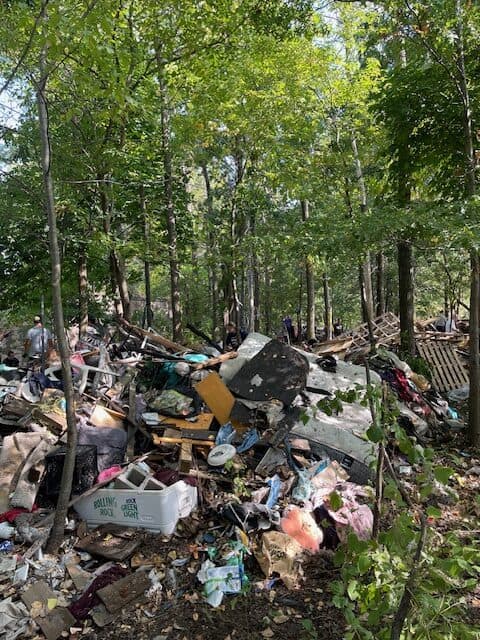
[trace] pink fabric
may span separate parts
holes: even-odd
[[[82,354],[78,352],[74,352],[70,357],[70,363],[75,370],[75,365],[85,365],[85,362]]]
[[[318,552],[319,548],[323,541],[323,532],[317,525],[311,513],[305,511],[295,506],[291,506],[288,510],[285,511],[280,523],[281,530],[293,538],[304,548],[314,553]]]
[[[338,534],[341,539],[345,539],[346,535],[349,531],[353,531],[360,540],[368,540],[371,536],[373,524],[373,514],[369,506],[365,504],[359,504],[353,491],[348,489],[339,492],[343,501],[342,507],[336,511],[330,509],[327,502],[327,509],[330,516],[334,519],[337,524],[336,528]]]
[[[118,465],[113,466],[103,470],[99,474],[96,481],[97,484],[108,481],[109,480],[122,470],[122,467]]]

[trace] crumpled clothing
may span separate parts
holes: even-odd
[[[105,482],[109,480],[122,470],[122,467],[119,465],[114,465],[100,472],[96,480],[97,484]]]
[[[341,540],[345,539],[348,532],[353,531],[360,540],[368,540],[371,536],[373,525],[373,513],[368,505],[358,503],[356,497],[359,493],[357,485],[345,487],[342,491],[337,490],[341,496],[343,504],[337,511],[330,509],[328,504],[326,505],[328,513],[337,524],[336,529]]]
[[[318,552],[324,538],[323,532],[317,525],[311,513],[303,510],[295,506],[291,506],[285,510],[284,515],[280,522],[281,530],[293,538],[304,548],[314,553]]]
[[[383,380],[387,381],[394,391],[396,392],[400,399],[407,403],[414,403],[420,407],[424,416],[430,415],[432,411],[430,407],[419,393],[414,389],[404,373],[397,368],[389,370],[382,370],[379,372]]]
[[[43,373],[39,372],[32,375],[29,379],[29,384],[30,392],[34,395],[41,395],[44,389],[51,388],[59,390],[63,390],[63,382],[56,380],[52,380]]]
[[[179,472],[173,469],[160,469],[154,472],[153,478],[167,486],[170,486],[181,480]],[[196,478],[187,475],[182,478],[185,483],[189,485],[195,487],[199,485]]]
[[[256,428],[252,428],[246,433],[242,441],[236,448],[238,453],[243,453],[251,448],[260,440],[260,436]]]
[[[118,566],[113,566],[100,574],[80,597],[79,599],[68,607],[71,614],[78,620],[85,620],[93,607],[101,603],[100,598],[95,593],[100,589],[122,578],[127,575],[127,570]]]
[[[0,515],[0,523],[6,521],[10,523],[14,522],[14,521],[20,514],[27,513],[31,513],[37,510],[39,508],[34,504],[31,511],[23,508],[14,508],[7,511],[1,514]]]

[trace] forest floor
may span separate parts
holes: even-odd
[[[310,557],[304,565],[304,580],[298,590],[289,590],[279,581],[267,589],[265,578],[253,555],[245,558],[245,570],[251,583],[244,594],[225,596],[222,605],[215,609],[204,601],[196,575],[202,561],[193,549],[192,541],[205,525],[200,525],[190,537],[185,529],[168,541],[154,536],[148,537],[139,551],[146,557],[162,558],[162,568],[166,573],[163,591],[158,603],[138,604],[124,610],[122,616],[106,628],[84,628],[83,636],[89,638],[125,640],[135,636],[139,640],[260,640],[273,637],[278,640],[340,640],[344,637],[345,625],[341,612],[333,606],[330,588],[333,581],[339,578],[339,572],[333,563],[332,552],[327,551]],[[436,463],[454,468],[455,472],[450,482],[452,495],[432,496],[431,503],[440,508],[443,515],[430,523],[432,528],[441,533],[452,532],[460,533],[466,543],[478,545],[480,538],[477,522],[480,515],[480,457],[465,447],[462,436],[456,435],[453,440],[436,446]],[[468,624],[480,626],[480,585],[468,597]],[[172,568],[174,562],[184,558],[188,559],[183,566]]]

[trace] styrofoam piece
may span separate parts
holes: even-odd
[[[316,411],[314,416],[309,408],[307,412],[309,419],[304,425],[302,421],[293,426],[292,433],[346,455],[357,461],[368,469],[370,465],[376,458],[376,445],[362,437],[371,424],[371,417],[369,409],[357,403],[353,404],[344,403],[342,412],[338,415],[329,416],[321,411]]]
[[[100,489],[93,494],[78,501],[74,506],[80,517],[86,521],[89,526],[95,526],[107,523],[114,523],[119,525],[143,528],[149,531],[168,535],[173,533],[179,519],[186,517],[196,508],[198,499],[197,488],[187,484],[181,480],[174,484],[157,491],[139,488],[133,489]],[[146,482],[152,481],[149,477]]]
[[[271,338],[259,333],[253,332],[248,334],[248,335],[238,349],[238,357],[224,362],[223,362],[220,368],[220,376],[227,384],[243,366],[247,362],[253,358],[267,343],[271,341]]]
[[[355,385],[367,386],[365,367],[338,360],[335,373],[325,371],[319,366],[311,362],[306,386],[332,393],[339,390],[345,390],[355,388]],[[381,383],[381,377],[375,372],[371,370],[371,383],[377,385]]]

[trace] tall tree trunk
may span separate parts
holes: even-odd
[[[144,264],[145,298],[144,326],[149,327],[153,326],[153,315],[151,295],[150,253],[150,225],[146,205],[144,184],[141,184],[139,191],[139,200],[144,226],[144,251],[145,255]]]
[[[316,340],[315,325],[315,281],[313,260],[311,256],[307,254],[305,258],[306,291],[307,297],[307,340]],[[305,223],[309,218],[309,204],[307,200],[301,200],[302,218]]]
[[[123,260],[114,248],[112,251],[112,263],[114,266],[115,276],[122,305],[123,313],[123,318],[129,322],[131,318],[131,313],[130,296],[125,273],[125,265]]]
[[[304,272],[302,268],[299,271],[298,295],[297,318],[297,339],[300,343],[303,339],[303,278]]]
[[[480,259],[478,249],[472,248],[470,253],[471,267],[471,287],[469,332],[470,354],[469,370],[470,378],[469,403],[469,439],[472,445],[480,446],[480,366],[479,329],[480,279],[479,273],[480,269],[479,263]],[[463,109],[464,152],[466,168],[466,195],[470,198],[476,194],[476,184],[474,142],[471,102],[465,63],[464,45],[463,12],[462,0],[456,0],[456,26],[457,36],[455,43],[457,54],[457,70]]]
[[[209,250],[208,273],[211,308],[211,330],[212,336],[216,336],[220,326],[219,315],[219,287],[217,275],[215,256],[216,258],[217,243],[213,229],[214,221],[214,212],[213,193],[208,168],[206,163],[202,161],[201,165],[202,175],[204,179],[206,197],[207,217],[206,221],[208,232],[208,246]]]
[[[47,49],[45,44],[42,50],[39,63],[40,79],[37,88],[37,104],[41,146],[41,164],[45,194],[45,202],[48,224],[48,233],[51,264],[51,275],[54,324],[59,353],[62,367],[62,376],[66,406],[67,434],[67,446],[60,487],[53,525],[47,545],[47,552],[52,553],[56,552],[63,539],[64,529],[72,485],[75,463],[77,439],[77,432],[74,401],[74,392],[69,358],[70,356],[65,331],[61,287],[61,266],[57,230],[57,222],[55,204],[54,186],[51,170],[52,161],[49,134],[49,122],[45,92],[48,78],[46,61]],[[46,12],[46,1],[43,5],[43,19],[44,23],[48,20]]]
[[[261,304],[260,289],[260,278],[258,266],[258,261],[256,255],[254,255],[254,281],[253,285],[254,289],[254,306],[255,310],[254,323],[254,331],[258,332],[260,329]]]
[[[255,213],[251,211],[248,217],[248,227],[247,232],[251,241],[247,259],[247,279],[248,301],[248,323],[249,331],[257,331],[259,328],[259,283],[258,266],[255,247],[256,227]]]
[[[264,302],[264,317],[265,321],[264,325],[265,329],[265,333],[268,337],[271,334],[272,330],[271,296],[271,279],[268,264],[266,264],[264,270],[264,285],[265,289]]]
[[[156,52],[157,72],[159,87],[160,104],[161,138],[164,187],[164,199],[166,215],[171,296],[172,318],[172,334],[174,342],[182,342],[182,313],[180,297],[180,267],[178,255],[178,247],[176,223],[176,216],[174,204],[173,193],[172,155],[171,142],[170,113],[167,85],[165,77],[165,66],[161,54],[160,45],[156,44]]]
[[[378,252],[376,256],[376,315],[379,316],[383,315],[386,311],[386,302],[385,279],[386,258],[383,252]]]
[[[403,354],[414,356],[416,351],[414,327],[414,269],[413,250],[411,244],[406,241],[400,241],[397,246],[399,286],[399,305],[400,327],[400,347]]]
[[[78,263],[78,278],[79,300],[79,340],[87,334],[88,326],[88,282],[86,246],[82,243],[79,248]]]
[[[470,386],[469,393],[469,439],[471,444],[477,448],[480,444],[480,365],[479,342],[480,338],[479,325],[480,283],[480,260],[478,250],[471,250],[471,283],[470,306],[469,331],[469,341],[470,345],[469,362]]]
[[[333,316],[329,282],[328,281],[328,276],[325,271],[322,275],[323,290],[324,304],[324,319],[326,338],[327,340],[331,340],[333,336]]]
[[[370,257],[370,252],[367,250],[364,260],[361,265],[361,275],[362,279],[361,296],[362,306],[365,322],[369,323],[373,320],[374,312],[374,305],[372,279]],[[351,144],[354,158],[355,170],[355,175],[357,180],[360,197],[360,210],[361,214],[366,214],[368,210],[367,193],[361,160],[358,151],[357,141],[353,132],[351,138]]]
[[[97,179],[99,185],[100,207],[102,213],[103,229],[111,244],[113,244],[111,236],[111,203],[107,195],[105,182],[107,175],[99,172]],[[115,310],[115,314],[118,318],[123,316],[122,302],[119,296],[119,289],[117,279],[116,259],[114,251],[112,247],[109,252],[109,262],[110,286]]]
[[[406,239],[402,239],[397,246],[398,284],[400,328],[400,351],[405,355],[414,356],[416,352],[414,322],[415,315],[414,282],[414,258],[412,244]],[[409,132],[404,133],[399,152],[398,201],[400,207],[406,208],[410,205],[411,199]],[[400,63],[403,69],[407,66],[406,51],[403,42],[400,54]]]

